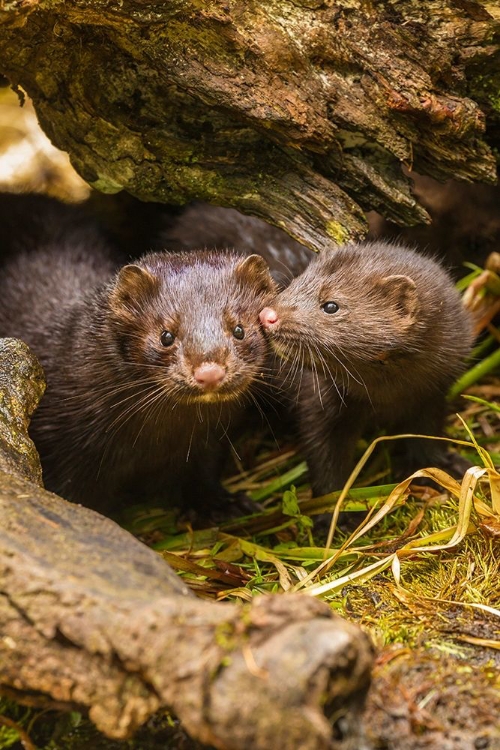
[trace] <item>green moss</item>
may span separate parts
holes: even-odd
[[[498,121],[500,114],[500,51],[497,54],[490,56],[487,60],[481,59],[469,67],[466,72],[468,84],[467,94],[481,105],[485,109],[488,119]]]
[[[91,187],[100,192],[107,194],[115,194],[119,192],[123,189],[123,186],[118,184],[111,179],[110,178],[101,176],[99,179],[91,183]]]
[[[234,628],[229,622],[222,622],[216,628],[214,636],[215,641],[220,648],[226,651],[233,651],[237,645],[237,641]]]
[[[188,738],[180,727],[178,721],[166,710],[159,711],[138,730],[133,738],[126,740],[115,740],[109,739],[99,732],[89,719],[74,711],[66,713],[44,709],[27,708],[7,699],[0,698],[0,716],[6,716],[13,720],[27,733],[37,750],[178,750],[183,747],[187,750],[201,750],[201,745]],[[18,731],[0,726],[0,750],[4,750],[21,748]]]
[[[496,73],[492,73],[490,76],[479,75],[474,79],[472,91],[474,98],[478,100],[480,103],[487,102],[493,110],[500,115],[500,70]]]

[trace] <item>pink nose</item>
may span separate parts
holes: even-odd
[[[198,385],[202,388],[209,389],[213,389],[220,385],[224,379],[226,374],[226,369],[215,362],[204,362],[193,370],[193,375]]]
[[[260,312],[259,317],[262,324],[265,328],[270,328],[274,326],[279,320],[277,312],[273,309],[269,307],[266,307]]]

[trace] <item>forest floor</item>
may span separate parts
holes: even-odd
[[[500,474],[494,467],[500,465],[500,383],[495,374],[500,334],[490,321],[496,310],[500,279],[493,270],[473,269],[463,285],[470,303],[480,308],[482,333],[466,374],[453,390],[447,429],[451,450],[457,451],[472,465],[459,480],[433,466],[398,484],[392,481],[391,440],[386,437],[359,445],[360,462],[343,492],[311,499],[305,462],[299,457],[291,429],[278,432],[262,425],[244,438],[224,484],[235,497],[250,499],[257,511],[243,517],[237,500],[226,518],[186,517],[153,503],[141,503],[123,512],[118,522],[164,557],[198,596],[213,600],[246,600],[265,592],[302,591],[323,598],[339,614],[360,625],[371,637],[378,653],[365,718],[366,748],[393,750],[500,748]],[[47,750],[197,748],[168,713],[155,716],[130,742],[107,741],[78,713],[66,714],[28,709],[9,704],[0,710],[28,733],[23,747]],[[315,516],[327,513],[333,518],[341,508],[349,513],[347,524],[341,512],[330,545],[326,546],[327,529],[313,525]],[[0,726],[0,749],[19,746],[16,728]],[[419,484],[422,478],[435,480],[431,485]],[[467,385],[465,396],[456,396]]]

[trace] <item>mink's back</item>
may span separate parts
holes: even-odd
[[[289,283],[292,277],[296,276],[304,270],[315,256],[314,252],[310,250],[282,230],[254,216],[245,215],[235,209],[196,202],[186,206],[176,218],[168,214],[163,229],[159,232],[154,244],[157,248],[172,251],[192,250],[201,248],[234,250],[241,255],[260,254],[268,264],[274,279],[283,286]]]
[[[22,339],[31,347],[45,367],[51,358],[50,354],[58,344],[72,308],[76,308],[90,290],[106,283],[121,263],[122,257],[110,247],[100,230],[79,207],[68,206],[45,196],[0,195],[0,221],[3,229],[0,244],[0,336],[14,336]]]
[[[87,243],[95,242],[99,237],[103,241],[104,231],[90,212],[89,204],[66,204],[56,199],[40,194],[24,194],[0,193],[0,224],[1,228],[0,245],[0,259],[13,251],[17,253],[24,250],[30,252],[46,245],[67,243],[69,237],[80,237],[83,245],[86,239]]]

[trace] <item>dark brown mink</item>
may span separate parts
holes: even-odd
[[[288,362],[289,387],[296,390],[299,432],[309,466],[313,493],[320,495],[342,488],[353,468],[356,442],[368,426],[384,427],[390,433],[442,434],[445,411],[445,398],[449,387],[462,370],[473,340],[472,322],[448,273],[435,261],[401,245],[376,242],[347,245],[319,257],[279,295],[273,305],[263,310],[260,317],[276,352]],[[405,447],[405,471],[445,462],[440,442],[427,440],[408,440]]]
[[[235,209],[222,207],[200,202],[195,202],[180,210],[177,216],[173,216],[171,210],[166,210],[163,229],[158,231],[152,247],[177,251],[204,248],[234,249],[238,254],[245,255],[253,253],[261,255],[267,262],[273,277],[281,286],[286,286],[291,280],[305,269],[315,254],[284,231],[256,217],[243,214]]]
[[[31,434],[40,453],[46,487],[71,500],[108,511],[129,500],[153,497],[202,507],[226,497],[219,482],[222,463],[230,447],[230,432],[262,376],[268,346],[258,319],[259,311],[272,300],[276,289],[263,259],[255,255],[244,258],[228,252],[152,253],[116,272],[115,260],[103,240],[65,222],[66,207],[59,204],[50,208],[62,213],[52,241],[48,230],[33,251],[31,234],[27,249],[21,250],[23,226],[19,217],[18,248],[4,259],[0,275],[0,336],[16,336],[26,341],[40,359],[47,377],[47,391],[31,424]]]

